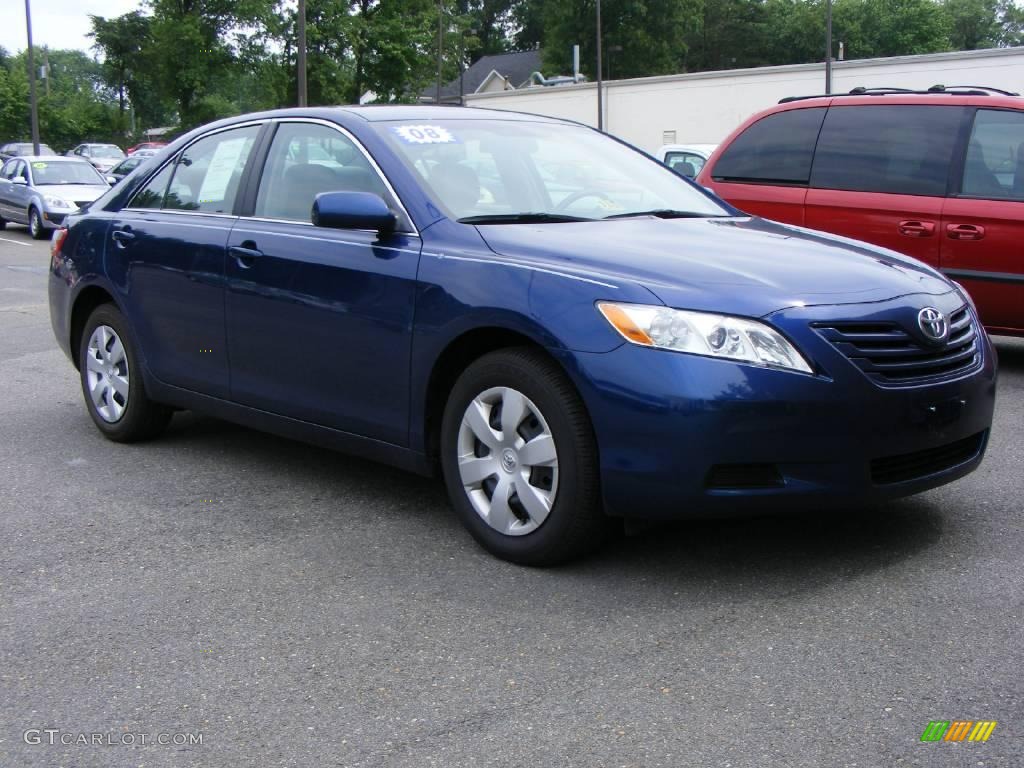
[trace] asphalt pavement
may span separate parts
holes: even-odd
[[[481,551],[457,523],[438,482],[187,413],[177,414],[163,439],[131,447],[105,441],[86,416],[75,370],[53,342],[46,302],[47,243],[33,242],[22,227],[8,227],[0,240],[0,768],[148,768],[520,766],[674,768],[952,766],[1024,766],[1024,501],[1024,341],[998,339],[1001,373],[996,420],[987,457],[980,470],[954,484],[871,512],[674,524],[619,540],[586,561],[545,571],[500,562]],[[920,742],[925,727],[933,720],[997,721],[985,743]]]

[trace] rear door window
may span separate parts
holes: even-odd
[[[188,147],[174,164],[175,170],[163,205],[164,209],[172,209],[227,214],[232,213],[244,167],[261,126],[254,125],[220,132],[203,138]]]
[[[976,114],[966,153],[960,193],[964,197],[975,197],[989,199],[1024,200],[1024,113],[1011,111],[979,109]]]
[[[803,185],[808,183],[817,138],[826,110],[822,107],[789,110],[768,115],[752,125],[732,141],[715,164],[711,175],[716,181]]]
[[[832,106],[825,119],[818,142],[811,177],[811,187],[824,189],[929,196],[945,196],[953,157],[954,147],[963,116],[963,107],[915,105]]]

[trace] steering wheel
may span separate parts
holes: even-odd
[[[581,190],[577,192],[572,193],[562,200],[559,204],[555,206],[555,211],[564,211],[571,205],[579,200],[591,197],[602,199],[611,202],[610,198],[603,192],[595,190]]]

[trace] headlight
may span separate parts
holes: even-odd
[[[766,324],[747,319],[701,312],[677,310],[661,306],[656,306],[599,302],[597,306],[607,320],[625,339],[635,344],[712,357],[726,358],[766,366],[811,373],[811,367],[799,352],[782,336]]]
[[[69,209],[77,207],[69,202],[61,198],[49,195],[44,195],[43,199],[46,205],[51,208],[62,209]]]

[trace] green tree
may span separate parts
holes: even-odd
[[[609,52],[618,46],[613,65],[616,78],[674,73],[683,71],[688,49],[686,31],[693,26],[695,7],[687,0],[603,0],[602,5],[602,42],[607,69]],[[581,45],[581,70],[592,78],[596,75],[596,12],[594,0],[549,0],[544,7],[545,32],[543,40],[545,68],[553,73],[565,73],[571,71],[572,45]]]

